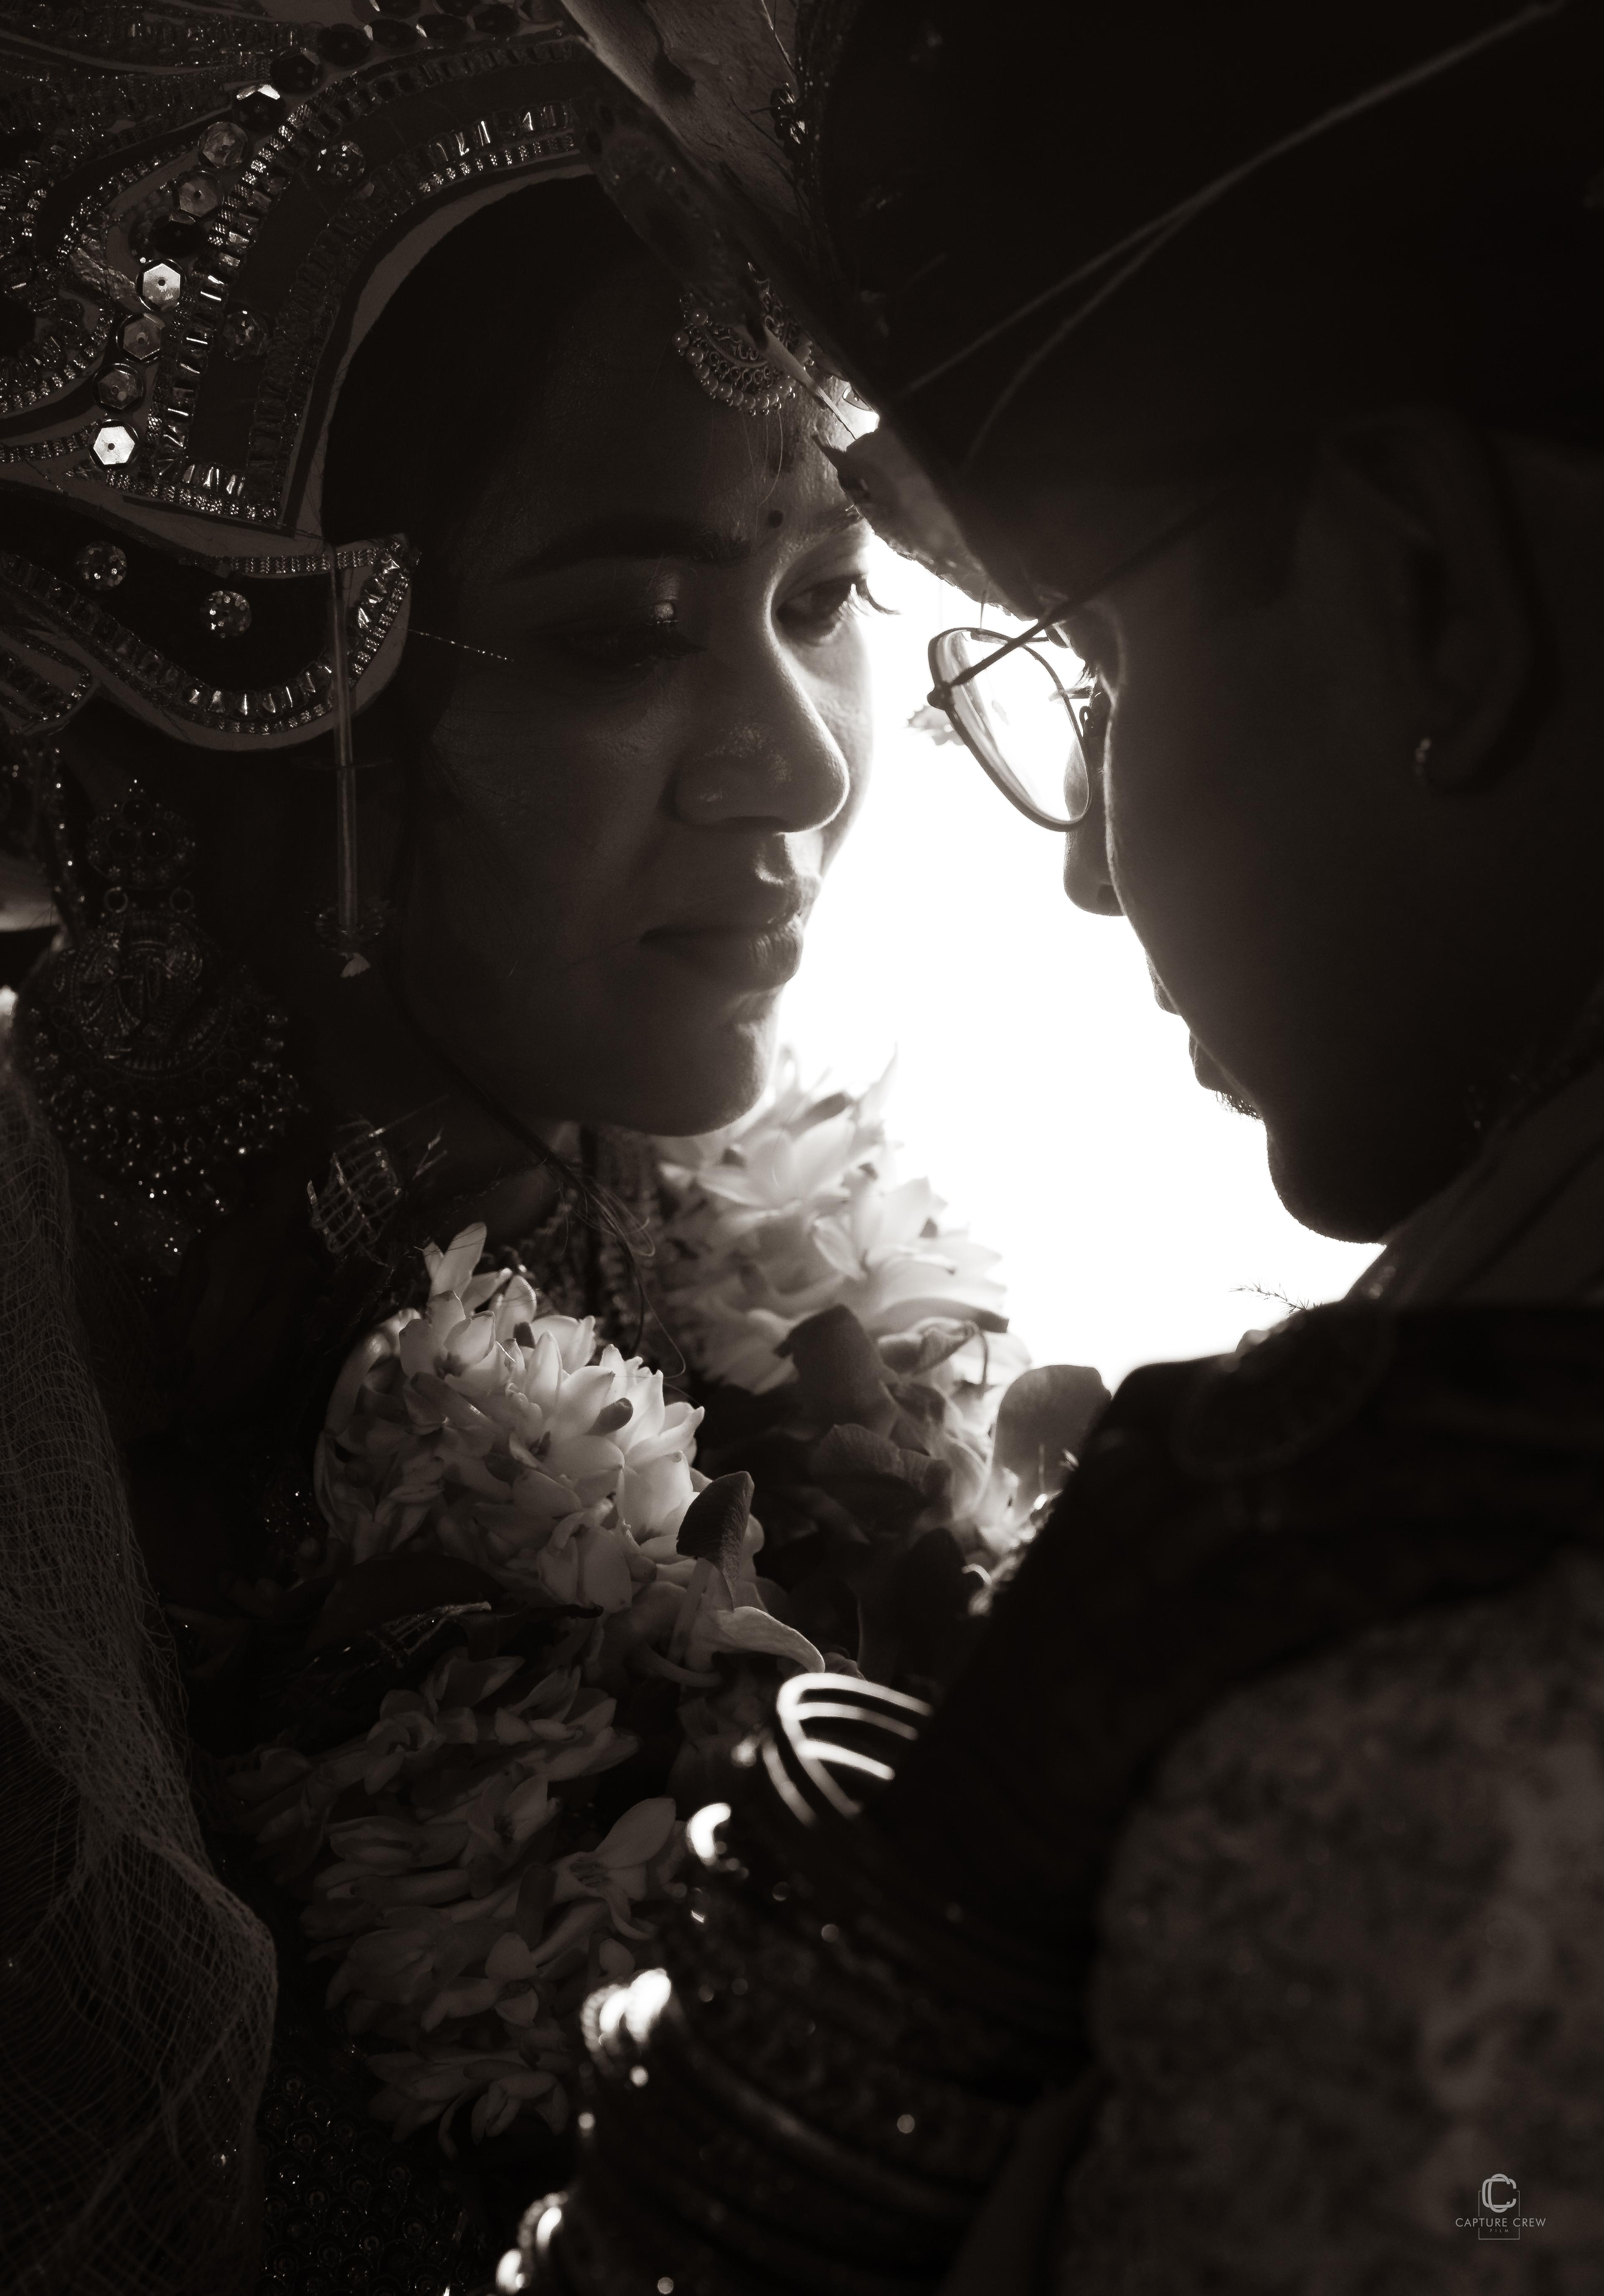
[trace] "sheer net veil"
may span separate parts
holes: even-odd
[[[18,2296],[70,2287],[77,2296],[222,2296],[237,2284],[253,2207],[251,2127],[268,2051],[276,1983],[270,1936],[211,1870],[189,1796],[174,1669],[152,1627],[154,1605],[123,1496],[113,1440],[73,1315],[66,1177],[41,1119],[14,1076],[0,1073],[0,1773],[5,1779],[0,1959],[0,2278]]]

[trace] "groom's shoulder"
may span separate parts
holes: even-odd
[[[1091,2017],[1110,2101],[1074,2183],[1059,2288],[1101,2284],[1118,2272],[1202,2285],[1306,2250],[1314,2222],[1335,2289],[1370,2285],[1380,2253],[1422,2292],[1465,2286],[1465,2220],[1487,2164],[1528,2162],[1570,2266],[1597,2267],[1600,2248],[1582,2171],[1553,2148],[1554,2128],[1598,2130],[1604,2054],[1604,1311],[1587,1308],[1387,1310],[1346,1302],[1312,1312],[1227,1359],[1147,1367],[1123,1384],[1087,1448],[1081,1487],[1061,1517],[1095,1589],[1102,1551],[1128,1559],[1126,1638],[1086,1637],[1110,1684],[1097,1716],[1154,1715],[1101,1878]]]
[[[1604,1306],[1483,1306],[1392,1311],[1383,1303],[1346,1300],[1299,1312],[1268,1332],[1250,1336],[1232,1355],[1143,1366],[1125,1378],[1090,1436],[1078,1483],[1087,1497],[1105,1477],[1117,1483],[1140,1462],[1171,1505],[1210,1505],[1232,1494],[1272,1506],[1308,1506],[1322,1513],[1348,1488],[1348,1478],[1379,1479],[1398,1503],[1516,1494],[1524,1480],[1552,1504],[1592,1485],[1604,1462]]]
[[[1372,1303],[1347,1301],[1304,1313],[1230,1357],[1147,1367],[1127,1378],[1093,1431],[1060,1502],[1019,1572],[1019,1635],[1029,1613],[1050,1622],[1065,1705],[1133,1759],[1240,1682],[1424,1606],[1494,1593],[1525,1582],[1562,1546],[1599,1544],[1604,1519],[1604,1310],[1470,1308],[1395,1314]]]

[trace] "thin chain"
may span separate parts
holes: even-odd
[[[516,666],[509,657],[441,634],[424,629],[413,623],[409,626],[408,636],[443,644],[463,652],[511,668]]]

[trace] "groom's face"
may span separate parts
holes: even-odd
[[[1294,1214],[1325,1233],[1370,1240],[1383,1234],[1465,1164],[1552,987],[1552,969],[1574,964],[1577,995],[1589,978],[1550,856],[1546,915],[1527,865],[1536,816],[1530,767],[1466,775],[1461,787],[1435,788],[1415,753],[1436,724],[1436,759],[1460,754],[1442,728],[1462,717],[1501,639],[1479,591],[1495,591],[1497,535],[1477,539],[1476,519],[1431,509],[1406,516],[1386,494],[1322,470],[1284,499],[1282,519],[1251,492],[1233,498],[1096,595],[1068,624],[1071,638],[1104,676],[1113,703],[1093,812],[1067,842],[1066,888],[1083,906],[1125,914],[1146,948],[1159,997],[1189,1028],[1198,1081],[1264,1119],[1276,1187]],[[1485,580],[1471,563],[1485,541]]]

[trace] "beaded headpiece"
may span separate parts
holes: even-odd
[[[19,742],[50,734],[95,690],[166,734],[208,749],[281,746],[308,741],[378,691],[397,663],[406,625],[410,571],[404,537],[384,535],[331,548],[319,522],[323,455],[334,401],[356,347],[412,265],[463,214],[540,177],[594,171],[614,195],[631,162],[614,150],[611,81],[546,0],[381,6],[315,25],[288,0],[228,12],[177,0],[143,9],[0,0],[0,732]]]
[[[767,283],[758,278],[757,291],[765,333],[756,341],[747,324],[721,324],[692,292],[683,297],[681,326],[675,338],[675,348],[691,366],[701,388],[710,398],[752,416],[772,412],[796,399],[798,381],[776,363],[772,346],[795,356],[806,348],[799,331],[786,316]]]

